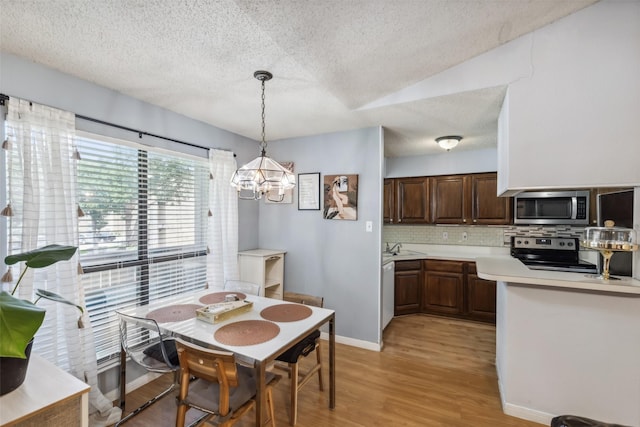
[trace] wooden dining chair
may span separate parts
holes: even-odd
[[[246,413],[255,406],[257,383],[255,369],[237,364],[233,353],[229,352],[210,350],[176,338],[176,345],[180,366],[180,389],[177,401],[176,427],[184,427],[186,414],[191,407],[211,415],[202,419],[221,427],[228,427],[233,425]],[[272,389],[281,377],[268,371],[265,378],[267,407],[271,426],[275,427],[275,414],[272,396]]]
[[[116,311],[119,322],[120,343],[122,351],[120,373],[120,408],[124,409],[126,390],[126,356],[149,372],[162,373],[174,373],[174,379],[170,387],[166,389],[131,412],[114,425],[119,426],[149,407],[174,390],[177,386],[179,366],[174,338],[163,336],[156,320],[127,315]]]
[[[312,377],[316,372],[318,375],[319,387],[320,391],[324,390],[322,374],[322,363],[320,341],[320,330],[315,330],[297,343],[291,348],[276,358],[275,368],[287,370],[290,378],[290,425],[296,425],[297,421],[297,410],[298,392]],[[285,292],[283,298],[285,301],[319,307],[323,307],[323,298],[315,296],[308,295],[290,292]],[[303,374],[299,370],[299,362],[302,357],[306,357],[315,350],[316,356],[316,361],[313,367]]]

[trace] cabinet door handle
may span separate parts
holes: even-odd
[[[281,258],[278,256],[270,256],[272,257],[268,258],[269,261],[274,260],[278,260]]]

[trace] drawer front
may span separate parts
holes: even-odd
[[[409,260],[407,261],[395,261],[395,271],[421,270],[421,260]]]
[[[464,262],[460,261],[452,261],[430,260],[424,260],[424,266],[426,271],[437,271],[457,273],[464,273]]]

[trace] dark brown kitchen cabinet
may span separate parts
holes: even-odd
[[[413,178],[395,178],[395,198],[397,209],[397,223],[404,224],[424,224],[430,222],[429,199],[430,201],[429,177],[415,177]]]
[[[431,178],[431,202],[432,222],[439,224],[465,224],[470,216],[470,196],[469,177],[465,175],[453,175],[451,176],[439,176]]]
[[[466,302],[466,313],[471,319],[495,323],[496,317],[496,282],[477,277],[476,263],[468,263]]]
[[[589,220],[589,223],[594,226],[597,226],[597,209],[598,195],[603,194],[622,191],[630,189],[631,188],[623,188],[618,187],[614,188],[594,188],[590,190]]]
[[[513,198],[497,197],[497,173],[488,173],[426,177],[384,179],[383,222],[390,224],[461,224],[472,225],[476,224],[491,225],[512,224]]]
[[[421,260],[412,260],[410,261],[396,261],[395,266],[394,310],[394,315],[412,314],[420,312],[420,298],[422,283],[422,273]]]
[[[392,224],[397,221],[396,207],[395,196],[395,180],[391,178],[389,179],[384,179],[383,194],[383,222]]]
[[[484,174],[474,174],[470,175],[471,200],[470,204],[472,209],[471,216],[471,220],[472,224],[498,225],[511,224],[513,217],[513,199],[508,197],[497,197],[497,173],[486,173]]]
[[[422,311],[427,313],[442,314],[452,314],[456,315],[463,314],[464,308],[464,273],[465,269],[464,262],[454,261],[425,260],[423,265],[424,273],[424,281],[422,293]]]
[[[431,202],[432,222],[438,224],[478,224],[491,225],[510,224],[512,220],[512,198],[502,198],[497,196],[497,173],[492,173],[441,176],[431,177]]]

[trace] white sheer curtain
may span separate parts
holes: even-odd
[[[11,98],[8,106],[7,127],[9,172],[7,193],[13,209],[9,239],[9,253],[18,253],[51,244],[77,245],[76,161],[74,157],[75,115],[71,113],[17,99]],[[92,328],[86,312],[83,316],[84,329],[78,327],[79,311],[73,307],[44,300],[37,302],[46,309],[45,321],[35,337],[33,351],[92,386],[89,396],[93,421],[92,426],[105,425],[119,419],[121,410],[114,407],[99,391],[97,381],[97,367]],[[33,301],[33,288],[43,288],[59,294],[81,306],[85,307],[84,294],[78,271],[78,253],[68,262],[61,262],[44,269],[29,269],[20,285],[19,297]],[[20,272],[14,272],[14,277],[18,277]]]
[[[207,278],[210,289],[223,289],[225,280],[239,280],[239,274],[237,257],[238,247],[238,202],[237,191],[231,187],[230,182],[232,175],[238,167],[232,152],[222,150],[210,149],[209,157],[211,177],[210,194],[210,208],[208,245],[209,253],[207,261]]]

